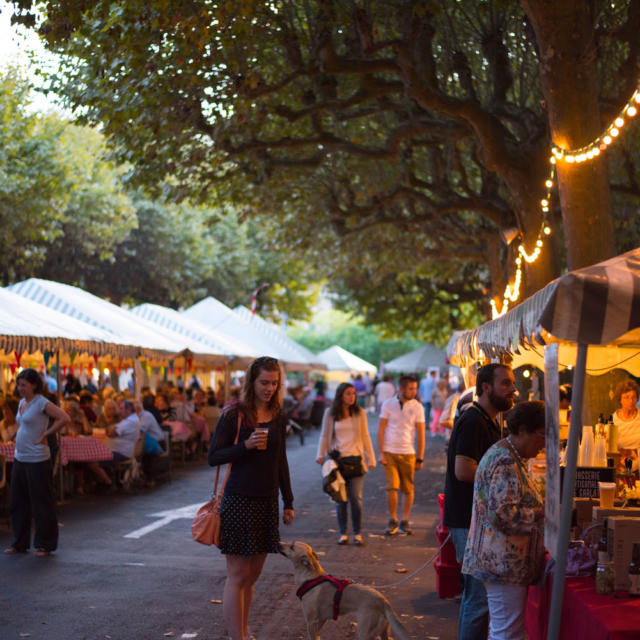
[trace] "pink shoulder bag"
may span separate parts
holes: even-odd
[[[220,504],[224,490],[231,468],[231,464],[229,462],[226,473],[219,492],[217,489],[219,477],[220,466],[217,467],[216,475],[213,492],[211,499],[199,509],[192,523],[192,536],[195,541],[208,546],[213,545],[220,547],[220,535],[221,519],[219,511]],[[240,428],[242,415],[238,412],[237,430],[234,445],[238,442]]]

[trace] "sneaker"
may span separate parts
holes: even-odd
[[[364,542],[362,537],[361,534],[358,534],[354,535],[354,545],[357,546],[364,546]]]
[[[398,532],[398,521],[394,519],[390,519],[387,528],[386,528],[384,533],[389,536],[396,535]]]
[[[340,545],[347,545],[349,541],[347,535],[341,535],[337,544]]]
[[[409,523],[407,520],[402,520],[400,523],[399,527],[398,532],[400,535],[412,535],[413,533],[412,529],[410,528]]]

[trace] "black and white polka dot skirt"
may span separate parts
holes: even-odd
[[[252,497],[241,495],[230,495],[224,494],[220,504],[221,527],[221,540],[220,549],[223,554],[247,556],[265,553],[278,553],[279,536],[278,521],[279,515],[277,498]]]

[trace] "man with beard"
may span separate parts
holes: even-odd
[[[448,448],[445,487],[444,524],[449,530],[454,545],[458,562],[462,563],[471,520],[475,473],[481,458],[490,447],[501,438],[500,428],[496,420],[497,413],[511,409],[516,390],[513,372],[509,366],[500,364],[488,364],[478,370],[476,381],[477,400],[458,417],[455,421]],[[476,640],[487,637],[488,625],[488,608],[486,592],[482,582],[469,575],[463,575],[463,592],[459,618],[458,640]]]

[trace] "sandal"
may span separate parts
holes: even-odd
[[[50,556],[52,552],[48,550],[42,549],[37,549],[36,554],[35,552],[35,557],[46,557]]]
[[[4,554],[9,555],[11,555],[23,553],[27,553],[27,550],[21,550],[14,547],[9,547],[4,550]]]

